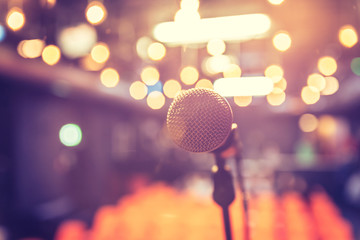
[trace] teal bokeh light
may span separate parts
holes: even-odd
[[[59,132],[59,138],[62,144],[66,145],[64,146],[73,147],[79,145],[82,139],[82,133],[81,129],[78,125],[70,123],[63,126],[61,128]]]
[[[6,34],[5,29],[0,23],[0,42],[2,42],[5,38]]]
[[[353,73],[359,76],[360,76],[360,57],[359,57],[352,59],[351,64],[351,69]]]

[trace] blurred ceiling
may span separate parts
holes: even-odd
[[[352,59],[359,56],[359,43],[349,49],[339,44],[338,35],[339,30],[343,25],[351,24],[355,29],[359,29],[359,1],[323,0],[314,1],[308,0],[297,1],[293,0],[285,0],[281,5],[274,5],[265,0],[244,0],[240,1],[230,0],[205,0],[200,2],[198,10],[201,18],[208,18],[255,13],[263,13],[268,15],[272,21],[272,25],[265,38],[243,41],[227,42],[225,54],[229,55],[235,60],[242,70],[242,75],[263,75],[266,67],[273,64],[280,65],[284,71],[284,77],[287,82],[286,94],[287,99],[300,101],[301,90],[307,83],[307,78],[309,74],[318,72],[317,67],[317,61],[324,56],[330,56],[336,59],[338,67],[334,75],[340,81],[340,90],[332,96],[324,96],[326,103],[303,106],[301,112],[305,109],[315,109],[334,106],[347,95],[346,103],[355,101],[360,92],[353,89],[359,89],[357,76],[352,72],[350,66]],[[142,37],[147,37],[156,42],[152,34],[154,26],[160,22],[173,21],[175,13],[180,9],[180,1],[156,0],[152,1],[126,0],[119,1],[111,0],[104,0],[103,3],[107,11],[107,17],[102,24],[94,26],[97,34],[97,41],[105,42],[109,47],[111,53],[109,59],[102,68],[109,67],[116,69],[120,76],[120,83],[119,87],[128,88],[132,82],[140,80],[140,75],[142,68],[149,65],[156,66],[160,73],[160,79],[163,83],[169,79],[178,79],[181,68],[187,65],[195,66],[199,71],[199,78],[205,78],[213,81],[222,76],[222,73],[208,74],[202,70],[202,61],[210,56],[206,50],[206,44],[193,46],[189,45],[178,47],[166,46],[166,55],[160,62],[142,58],[137,54],[136,43]],[[45,40],[46,44],[58,44],[58,37],[62,29],[69,27],[73,27],[83,23],[88,23],[85,14],[85,9],[90,1],[76,1],[64,0],[56,2],[55,6],[51,8],[46,8],[46,1],[24,0],[0,0],[0,24],[6,27],[6,14],[11,6],[21,6],[26,17],[26,22],[23,28],[16,32],[6,29],[6,38],[0,43],[0,47],[5,48],[16,55],[18,45],[21,40],[38,38]],[[289,50],[282,52],[275,49],[272,43],[273,36],[280,31],[287,31],[291,37],[292,42]],[[80,58],[70,58],[63,55],[60,62],[51,68],[65,67],[78,68],[84,72],[84,77],[89,78],[88,70],[82,70]],[[35,62],[40,66],[47,66],[39,59],[22,59],[16,56],[13,64],[17,66],[31,62]],[[95,80],[98,76],[101,70],[91,72]],[[130,98],[126,91],[117,92]],[[10,57],[3,54],[3,62]],[[182,84],[184,89],[193,87]],[[8,70],[3,63],[2,71]],[[349,97],[349,88],[353,97]],[[167,99],[168,104],[172,99]]]

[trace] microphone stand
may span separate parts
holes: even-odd
[[[225,161],[220,155],[215,153],[216,161],[216,166],[213,167],[213,175],[214,186],[213,199],[218,205],[222,207],[224,227],[226,238],[226,240],[232,240],[231,224],[230,220],[229,211],[229,206],[233,201],[235,199],[235,195],[232,177],[229,169],[225,165]]]
[[[229,213],[228,208],[232,201],[234,200],[235,196],[232,178],[230,171],[226,168],[224,159],[230,157],[230,156],[235,158],[237,180],[242,196],[242,204],[244,211],[244,240],[249,240],[250,235],[249,226],[248,205],[246,192],[240,169],[241,167],[240,162],[242,158],[239,147],[237,145],[238,136],[236,135],[237,126],[235,123],[232,125],[232,129],[228,138],[224,144],[213,152],[215,154],[217,167],[217,172],[213,171],[214,185],[214,192],[213,197],[216,203],[218,203],[223,209],[225,231],[227,240],[231,240],[231,233]],[[215,196],[215,191],[217,195],[223,194],[220,196]],[[222,180],[218,180],[217,178],[222,178]],[[214,177],[216,173],[218,176]],[[220,184],[220,186],[216,186]]]

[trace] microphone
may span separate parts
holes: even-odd
[[[235,197],[234,187],[230,170],[225,165],[225,161],[224,156],[228,156],[232,153],[235,157],[237,167],[236,167],[240,189],[243,194],[244,220],[245,226],[244,239],[249,240],[248,224],[247,203],[244,185],[240,178],[240,167],[239,163],[241,158],[240,152],[236,148],[236,136],[235,132],[237,125],[233,123],[233,112],[227,100],[223,97],[211,89],[199,88],[193,88],[181,92],[175,97],[169,108],[166,121],[169,134],[174,143],[186,151],[201,153],[202,152],[211,152],[215,154],[217,167],[213,172],[214,188],[213,197],[214,201],[222,207],[224,224],[226,239],[231,240],[232,238],[231,227],[229,213],[229,206]]]
[[[233,117],[232,110],[227,100],[217,93],[210,89],[200,88],[194,88],[182,91],[174,99],[169,108],[167,115],[167,127],[171,138],[177,146],[185,150],[192,152],[211,152],[222,146],[228,138],[232,129]]]

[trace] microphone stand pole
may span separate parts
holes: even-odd
[[[225,165],[225,161],[220,155],[215,153],[216,161],[216,166],[214,166],[212,171],[213,175],[214,186],[213,199],[218,205],[222,207],[224,227],[226,238],[226,240],[232,240],[232,235],[230,218],[229,211],[229,206],[235,198],[235,193],[234,189],[232,176],[229,169]]]
[[[244,240],[249,240],[250,238],[249,222],[248,207],[247,196],[241,172],[241,166],[240,161],[241,163],[242,157],[241,152],[238,145],[237,146],[238,140],[238,136],[236,132],[238,126],[234,123],[231,131],[227,141],[226,141],[222,147],[212,152],[215,154],[218,167],[220,169],[219,164],[224,169],[224,159],[230,157],[230,156],[235,158],[235,166],[236,170],[235,174],[237,175],[237,180],[242,196],[242,205],[244,210],[243,214],[244,226]],[[230,195],[226,197],[230,198],[231,193],[234,197],[234,189],[231,175],[229,170],[223,170],[228,172],[223,175],[229,175],[225,178],[231,179],[231,187],[229,183],[222,183],[229,193],[226,194]],[[234,199],[233,199],[229,202],[231,203]],[[221,204],[217,203],[221,206],[224,208]],[[228,205],[227,206],[227,212],[228,210]]]

